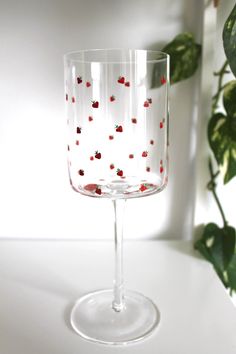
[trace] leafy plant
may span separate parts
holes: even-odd
[[[223,43],[226,56],[227,59],[220,70],[214,74],[218,79],[217,92],[212,98],[212,111],[208,126],[208,141],[219,169],[214,173],[211,158],[209,161],[210,180],[207,185],[208,190],[211,191],[223,220],[223,228],[212,222],[207,224],[200,239],[195,244],[195,248],[210,262],[211,262],[220,278],[226,287],[229,288],[231,293],[236,290],[236,232],[233,226],[228,225],[224,212],[216,191],[216,179],[221,172],[225,185],[236,176],[236,80],[233,80],[223,85],[223,81],[224,75],[231,72],[227,70],[228,65],[236,77],[236,4],[225,23],[223,31]],[[177,83],[190,77],[194,74],[198,66],[201,53],[201,46],[194,41],[194,36],[190,33],[182,33],[177,36],[168,44],[162,50],[170,55],[170,68],[171,84]],[[152,82],[152,87],[159,87],[160,81],[158,70],[154,67]],[[219,109],[219,101],[222,96],[223,108]]]
[[[234,75],[236,75],[236,32],[235,28],[236,24],[236,4],[224,25],[223,34],[223,41],[225,52],[227,59],[220,70],[213,75],[218,76],[218,82],[217,93],[213,96],[212,103],[212,114],[208,126],[208,141],[220,170],[214,173],[211,160],[209,162],[210,180],[208,184],[208,189],[212,192],[223,221],[223,227],[221,228],[214,223],[210,223],[205,226],[201,239],[195,243],[195,247],[206,259],[212,263],[217,273],[224,284],[231,292],[236,291],[236,255],[235,251],[236,241],[236,231],[234,227],[228,225],[224,212],[216,192],[216,183],[215,181],[221,170],[224,178],[224,185],[236,176],[236,80],[232,80],[224,85],[222,85],[224,75],[228,73],[227,66],[229,65]],[[223,100],[223,112],[218,106],[221,95]]]
[[[201,45],[196,43],[192,34],[187,32],[178,35],[168,44],[161,50],[170,55],[170,80],[171,84],[174,84],[190,77],[194,74],[198,66],[201,53]],[[160,85],[160,73],[157,65],[154,69],[152,77],[152,88],[159,87]]]
[[[236,76],[236,59],[235,61],[236,55],[236,32],[235,34],[236,28],[235,30],[236,22],[236,5],[235,5],[231,13],[225,23],[223,31],[223,43],[226,56],[233,74]]]

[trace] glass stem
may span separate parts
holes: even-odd
[[[124,214],[126,199],[119,199],[117,200],[113,200],[114,212],[114,225],[115,247],[115,267],[114,290],[114,299],[112,303],[112,308],[117,312],[121,312],[124,307],[124,291],[123,268],[123,228]]]

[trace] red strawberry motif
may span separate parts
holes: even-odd
[[[77,133],[77,134],[81,134],[82,127],[81,129],[81,127],[77,127],[77,131],[76,129]]]
[[[114,169],[115,165],[114,167],[114,164],[110,164],[110,168],[111,170]]]
[[[142,157],[147,157],[148,156],[148,152],[147,151],[143,151],[142,153]]]
[[[160,129],[164,128],[163,127],[163,122],[160,122]]]
[[[128,80],[126,83],[125,81],[125,86],[128,87],[130,87],[130,82]]]
[[[140,188],[138,189],[142,192],[145,192],[143,191],[147,190],[147,186],[145,184],[141,184]]]
[[[110,97],[110,102],[116,101],[115,100],[115,96],[113,95],[111,96]]]
[[[137,119],[136,118],[132,118],[131,120],[133,124],[137,124]]]
[[[150,103],[148,104],[152,104],[152,98],[147,98],[147,101]]]
[[[97,187],[95,191],[96,194],[101,195],[102,193],[101,189]]]
[[[150,167],[146,167],[146,171],[149,172],[150,172]]]
[[[113,140],[114,138],[114,136],[113,135],[109,135],[109,140]]]
[[[98,108],[99,106],[99,102],[97,101],[92,101],[92,107],[94,108]]]
[[[125,83],[125,78],[121,76],[120,76],[117,81],[118,83],[123,84]]]
[[[149,107],[149,102],[147,100],[143,103],[145,104],[143,105],[145,108]]]
[[[154,140],[150,140],[150,144],[153,145],[154,145]]]
[[[161,84],[164,85],[166,83],[166,79],[163,75],[161,78]]]
[[[123,171],[119,169],[116,170],[118,171],[116,171],[118,176],[122,177],[123,175]]]
[[[134,158],[134,155],[133,154],[129,154],[129,158],[132,159]]]
[[[79,145],[79,140],[76,140],[76,145]]]
[[[86,83],[86,86],[87,88],[91,86],[91,84],[88,80]]]
[[[68,101],[68,94],[66,94],[66,101]]]
[[[95,158],[97,159],[101,159],[101,153],[97,151],[95,153]]]
[[[89,116],[88,119],[89,122],[92,122],[93,121],[93,117],[91,116]]]
[[[77,78],[77,83],[80,84],[82,83],[82,77],[80,76],[78,77]]]
[[[71,99],[73,104],[74,102],[75,104],[75,97],[73,95]]]
[[[115,128],[116,128],[116,132],[123,132],[123,129],[121,125],[116,125]]]
[[[92,156],[90,156],[90,160],[93,161],[94,159],[94,157]]]
[[[84,170],[80,169],[78,172],[78,173],[80,176],[84,176]]]
[[[160,167],[160,173],[163,173],[164,169],[162,165]]]
[[[84,186],[84,189],[88,191],[93,192],[96,190],[97,186],[96,184],[86,184],[88,185]]]

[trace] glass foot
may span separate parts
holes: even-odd
[[[101,290],[85,295],[78,300],[72,310],[71,317],[71,323],[73,328],[79,335],[88,340],[105,344],[117,345],[126,344],[138,341],[151,334],[160,322],[160,312],[152,301],[143,295],[136,292],[130,291],[125,291],[125,305],[121,312],[117,312],[112,308],[113,294],[113,290]]]

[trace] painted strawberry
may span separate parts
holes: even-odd
[[[166,83],[166,79],[163,75],[161,78],[161,84],[164,85]]]
[[[88,119],[89,122],[92,122],[93,121],[93,117],[91,116],[89,116]]]
[[[136,118],[132,118],[131,121],[133,124],[137,124],[137,119]]]
[[[80,76],[78,77],[77,78],[77,83],[80,84],[82,83],[82,77]]]
[[[134,155],[133,154],[129,154],[129,158],[132,159],[134,158]]]
[[[78,173],[80,176],[84,176],[84,170],[80,169],[78,172]]]
[[[152,98],[147,98],[147,101],[150,103],[148,104],[152,104]]]
[[[66,94],[66,101],[68,101],[68,94]]]
[[[93,161],[94,159],[94,157],[92,156],[90,156],[90,161]]]
[[[110,163],[110,168],[111,170],[115,168],[113,167],[115,167],[113,163],[111,165]]]
[[[160,167],[160,173],[163,173],[164,169],[162,165]]]
[[[91,86],[91,84],[88,80],[86,83],[86,86],[87,88]]]
[[[75,104],[75,97],[73,95],[71,99],[73,104],[74,102]]]
[[[150,142],[151,145],[154,145],[154,140],[151,139]]]
[[[147,190],[147,186],[145,184],[141,184],[140,188],[138,189],[142,192],[145,192],[143,191]]]
[[[125,78],[122,76],[120,76],[117,81],[118,83],[123,84],[125,83]]]
[[[81,134],[82,128],[81,127],[77,127],[77,131],[76,129],[77,134]]]
[[[123,132],[123,129],[121,125],[116,125],[115,128],[116,128],[116,132]]]
[[[150,172],[150,167],[146,167],[146,172]]]
[[[149,107],[149,102],[146,100],[143,105],[145,108]]]
[[[163,122],[160,122],[160,129],[164,128],[163,127]]]
[[[128,87],[130,87],[130,82],[128,80],[126,83],[125,81],[125,86]]]
[[[96,184],[88,184],[84,186],[84,189],[88,191],[93,192],[96,190],[97,186]]]
[[[142,157],[147,157],[148,156],[148,152],[147,151],[143,151],[142,153]]]
[[[116,101],[115,100],[115,96],[113,95],[111,96],[110,97],[110,102]]]
[[[97,159],[101,159],[101,153],[97,151],[95,153],[95,158]]]
[[[92,101],[92,107],[94,108],[98,108],[99,106],[99,102],[97,101]]]
[[[122,177],[123,175],[123,171],[121,169],[117,169],[117,171],[116,171],[118,176]]]
[[[76,140],[76,145],[79,145],[79,140]]]
[[[113,135],[109,135],[109,140],[113,140],[114,138],[114,136]]]
[[[102,193],[101,189],[97,187],[95,191],[96,194],[101,195]]]

